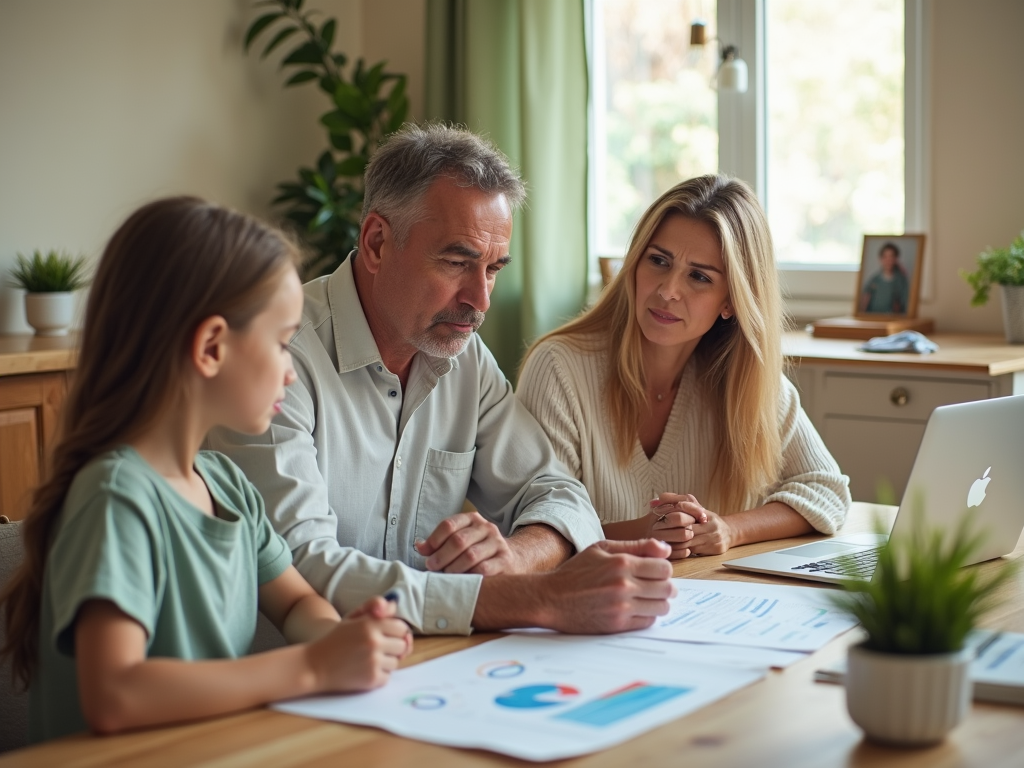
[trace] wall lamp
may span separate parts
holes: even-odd
[[[739,50],[735,45],[729,44],[722,49],[721,60],[715,79],[717,89],[722,92],[746,93],[748,86],[748,70],[746,62],[739,55]],[[716,38],[706,39],[706,23],[696,19],[691,25],[690,45],[699,47],[718,39]]]

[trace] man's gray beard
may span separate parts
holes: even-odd
[[[484,313],[472,310],[458,312],[444,311],[434,316],[431,326],[412,340],[412,344],[419,350],[431,356],[445,358],[454,358],[463,352],[468,344],[473,332],[464,333],[452,332],[443,337],[434,334],[435,329],[442,323],[471,324],[475,331],[484,322]]]
[[[413,345],[419,350],[434,357],[445,358],[454,358],[463,352],[467,346],[472,333],[452,333],[443,339],[432,336],[428,330],[412,341]]]

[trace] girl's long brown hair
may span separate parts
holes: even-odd
[[[0,657],[11,656],[14,678],[28,687],[37,663],[44,568],[66,495],[75,475],[92,459],[144,431],[162,409],[173,406],[183,393],[185,367],[195,331],[208,316],[222,315],[232,329],[241,329],[267,305],[283,273],[297,263],[297,249],[281,232],[253,218],[191,197],[174,197],[151,202],[134,212],[110,239],[99,264],[88,301],[77,366],[61,418],[60,436],[53,452],[49,477],[35,492],[31,509],[22,524],[25,557],[2,596],[7,622],[7,636]]]
[[[708,224],[720,241],[734,319],[718,319],[701,340],[694,354],[702,386],[715,405],[721,436],[708,508],[727,513],[745,509],[767,486],[776,481],[780,470],[779,394],[783,367],[781,337],[784,321],[780,288],[770,233],[765,215],[753,192],[741,181],[720,175],[707,175],[680,182],[653,202],[637,223],[621,270],[592,308],[535,342],[525,357],[545,339],[558,337],[582,347],[608,350],[609,366],[603,389],[621,466],[627,466],[637,437],[637,425],[650,415],[639,325],[636,321],[636,268],[657,228],[669,216],[678,215]]]

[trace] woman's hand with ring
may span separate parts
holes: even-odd
[[[652,508],[648,516],[650,525],[649,530],[651,537],[662,540],[670,546],[672,550],[669,560],[682,559],[690,555],[689,541],[695,536],[691,528],[698,519],[681,510],[679,505],[674,502],[663,503],[659,498],[651,501]]]

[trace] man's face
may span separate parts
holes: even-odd
[[[437,357],[454,357],[464,349],[472,333],[482,324],[497,273],[509,260],[508,252],[512,228],[512,212],[504,195],[486,193],[474,188],[459,187],[452,179],[442,178],[434,182],[423,198],[419,220],[411,226],[404,244],[399,248],[389,227],[385,233],[379,268],[374,281],[374,311],[387,338],[377,340],[382,352],[413,355],[417,349]]]

